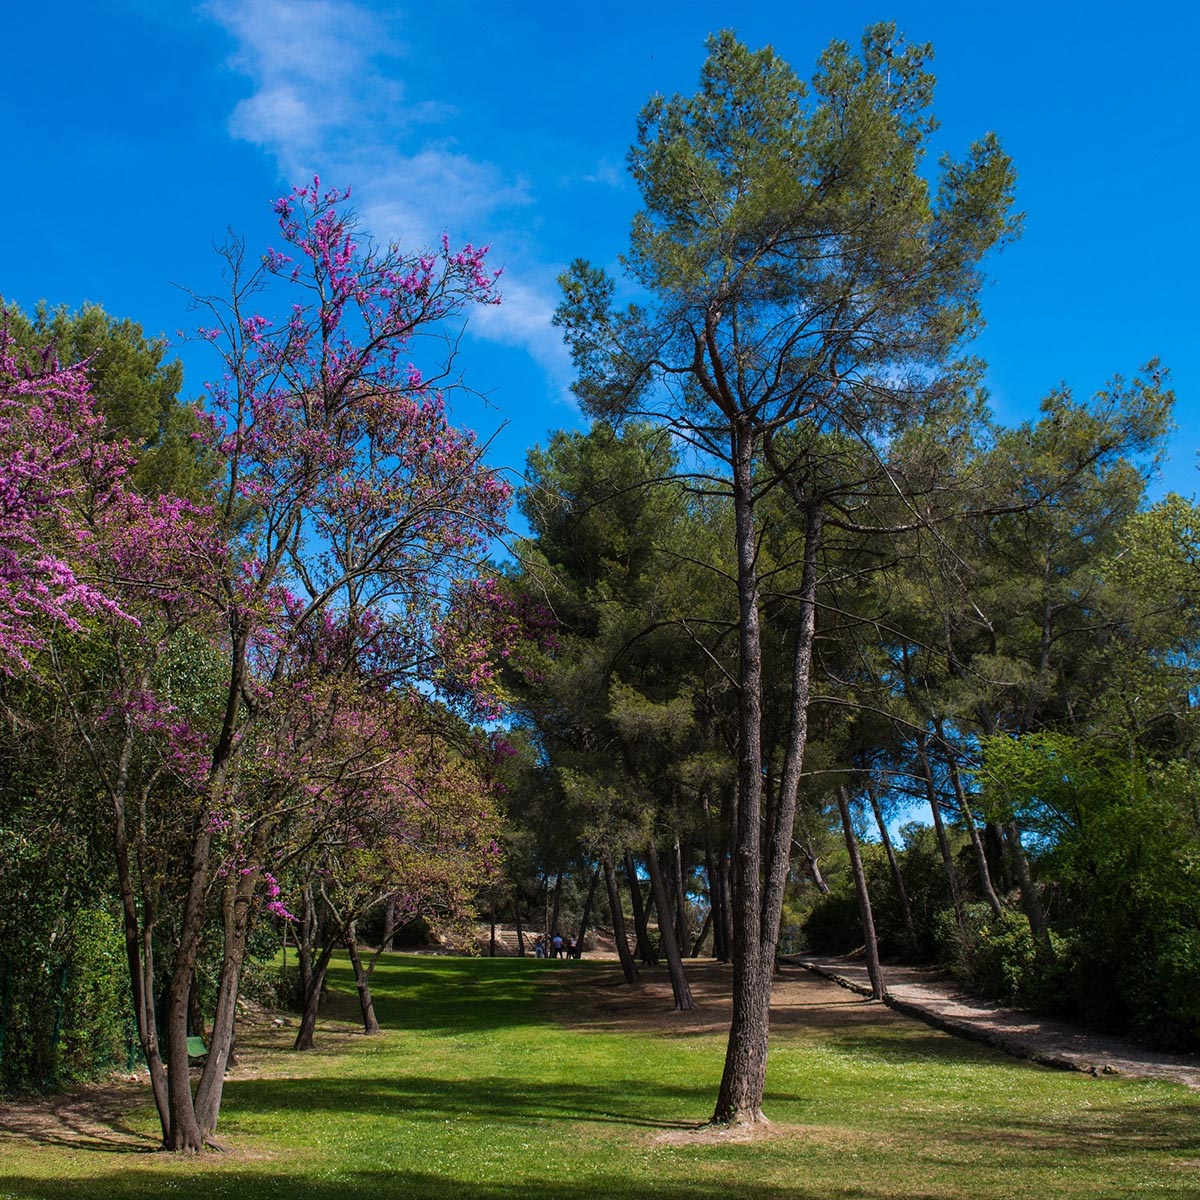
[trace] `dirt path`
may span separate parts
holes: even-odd
[[[888,966],[882,970],[889,1007],[951,1033],[980,1041],[1017,1056],[1050,1066],[1098,1074],[1114,1074],[1174,1081],[1200,1091],[1200,1057],[1168,1054],[1083,1029],[1079,1026],[984,1002],[964,994],[941,973],[919,968]],[[781,959],[784,977],[799,967],[865,996],[871,994],[865,961],[853,958],[800,955]]]

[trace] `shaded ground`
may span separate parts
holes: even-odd
[[[913,1016],[950,1033],[980,1041],[1017,1056],[1050,1066],[1100,1074],[1113,1074],[1174,1081],[1200,1091],[1200,1057],[1166,1054],[1120,1039],[1095,1033],[1072,1024],[981,1001],[964,993],[941,973],[915,967],[887,966],[882,970],[888,1005],[894,1011]],[[871,994],[865,962],[857,958],[798,955],[781,960],[782,978],[795,975],[797,967],[858,994]]]

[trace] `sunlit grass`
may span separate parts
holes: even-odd
[[[767,1109],[775,1125],[770,1136],[750,1142],[696,1139],[691,1130],[712,1111],[725,1040],[720,1031],[596,1019],[586,1008],[588,987],[559,989],[558,980],[600,985],[621,1003],[609,964],[396,957],[382,961],[376,976],[377,1010],[387,1033],[369,1040],[330,1020],[322,1025],[316,1052],[299,1055],[285,1049],[288,1030],[258,1034],[282,1047],[267,1057],[249,1045],[248,1066],[230,1075],[219,1133],[229,1152],[187,1161],[151,1151],[156,1128],[152,1110],[144,1106],[103,1139],[0,1142],[0,1197],[139,1197],[154,1194],[205,1197],[411,1197],[543,1200],[649,1196],[688,1200],[842,1197],[1200,1196],[1200,1097],[1176,1085],[1079,1076],[1020,1063],[876,1009],[848,1003],[845,1020],[781,1026],[773,1042]],[[352,981],[344,963],[334,969],[332,1015],[353,1018]]]

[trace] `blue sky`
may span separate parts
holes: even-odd
[[[487,437],[506,421],[490,452],[495,463],[520,468],[527,448],[554,428],[580,423],[568,393],[570,365],[550,323],[557,274],[576,255],[610,265],[624,246],[637,197],[622,168],[637,112],[652,92],[694,91],[708,32],[731,26],[753,47],[769,42],[805,77],[831,37],[855,42],[867,22],[893,18],[912,41],[934,42],[940,148],[957,153],[986,130],[996,130],[1016,164],[1026,234],[991,262],[981,352],[996,413],[1009,424],[1031,416],[1044,393],[1064,381],[1083,397],[1156,354],[1172,369],[1179,427],[1159,490],[1197,491],[1200,371],[1196,362],[1198,118],[1194,63],[1200,35],[1200,6],[1189,3],[875,3],[665,2],[625,0],[399,4],[344,0],[219,0],[197,5],[141,0],[9,5],[1,19],[7,51],[0,77],[9,217],[0,225],[0,295],[21,305],[96,302],[172,339],[191,322],[181,285],[201,293],[221,290],[214,245],[230,226],[256,251],[273,242],[269,200],[316,172],[332,185],[352,184],[364,225],[380,238],[426,244],[448,231],[453,242],[491,243],[494,262],[504,264],[505,305],[474,317],[462,358],[470,384],[489,397],[456,410]],[[201,347],[182,345],[190,395],[213,365]]]

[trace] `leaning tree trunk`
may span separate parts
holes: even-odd
[[[331,935],[314,965],[311,984],[308,992],[304,998],[301,1021],[293,1047],[297,1051],[312,1049],[314,1044],[315,1031],[321,995],[325,983],[328,967],[337,938]]]
[[[624,977],[625,982],[631,984],[640,983],[640,975],[635,961],[630,951],[619,889],[609,849],[605,845],[601,850],[601,858],[616,946]]]
[[[852,870],[859,908],[868,972],[873,1000],[882,1001],[885,993],[879,959],[877,939],[867,882],[850,813],[848,796],[845,787],[839,783],[835,793]]]
[[[753,447],[750,433],[739,429],[734,450],[734,500],[739,601],[738,779],[731,848],[734,854],[732,895],[733,939],[733,1012],[720,1089],[711,1121],[716,1124],[761,1122],[768,1052],[769,1009],[783,900],[789,869],[797,800],[807,736],[807,712],[815,628],[817,560],[823,517],[819,502],[807,499],[804,559],[792,670],[790,711],[779,793],[763,837],[763,671],[757,569],[758,543],[753,516]]]
[[[909,899],[895,850],[887,828],[873,784],[869,778],[866,785],[866,791],[888,860],[893,883],[910,947],[916,949],[917,936]]]
[[[593,872],[590,882],[582,914],[578,937],[576,943],[576,957],[581,958],[583,953],[584,941],[590,922],[594,897],[600,874],[600,868],[596,868]]]
[[[994,917],[998,920],[1003,914],[1003,906],[993,886],[983,842],[963,786],[955,753],[945,739],[942,722],[939,718],[936,727],[958,806],[971,841],[982,893]]]
[[[356,922],[351,921],[347,929],[346,944],[354,971],[365,1035],[379,1034],[380,1028],[374,1009],[368,971],[363,967],[356,935]]]
[[[260,878],[258,869],[245,872],[230,872],[226,877],[222,893],[222,917],[224,950],[208,1050],[201,1077],[196,1089],[194,1104],[198,1122],[207,1140],[214,1133],[219,1114],[226,1071],[234,1062],[235,1025],[241,974],[252,925],[254,892]],[[260,858],[267,834],[263,824],[256,833],[250,852]]]
[[[657,965],[658,959],[648,934],[648,918],[642,895],[632,854],[627,848],[624,853],[624,864],[630,891],[638,956],[645,965]]]
[[[928,753],[928,735],[923,731],[916,734],[917,757],[931,810],[936,835],[959,930],[965,931],[965,919],[958,880],[941,811],[941,801],[937,794]]]
[[[660,943],[666,957],[673,993],[675,1010],[680,1011],[692,1010],[694,1002],[684,969],[677,938],[671,926],[669,897],[652,838],[647,844],[646,857],[656,908],[659,915]]]
[[[1003,826],[1014,870],[1017,878],[1023,906],[1033,935],[1038,956],[1048,961],[1053,961],[1055,956],[1049,933],[1049,929],[1021,842],[1020,832],[1015,820],[1011,820]]]

